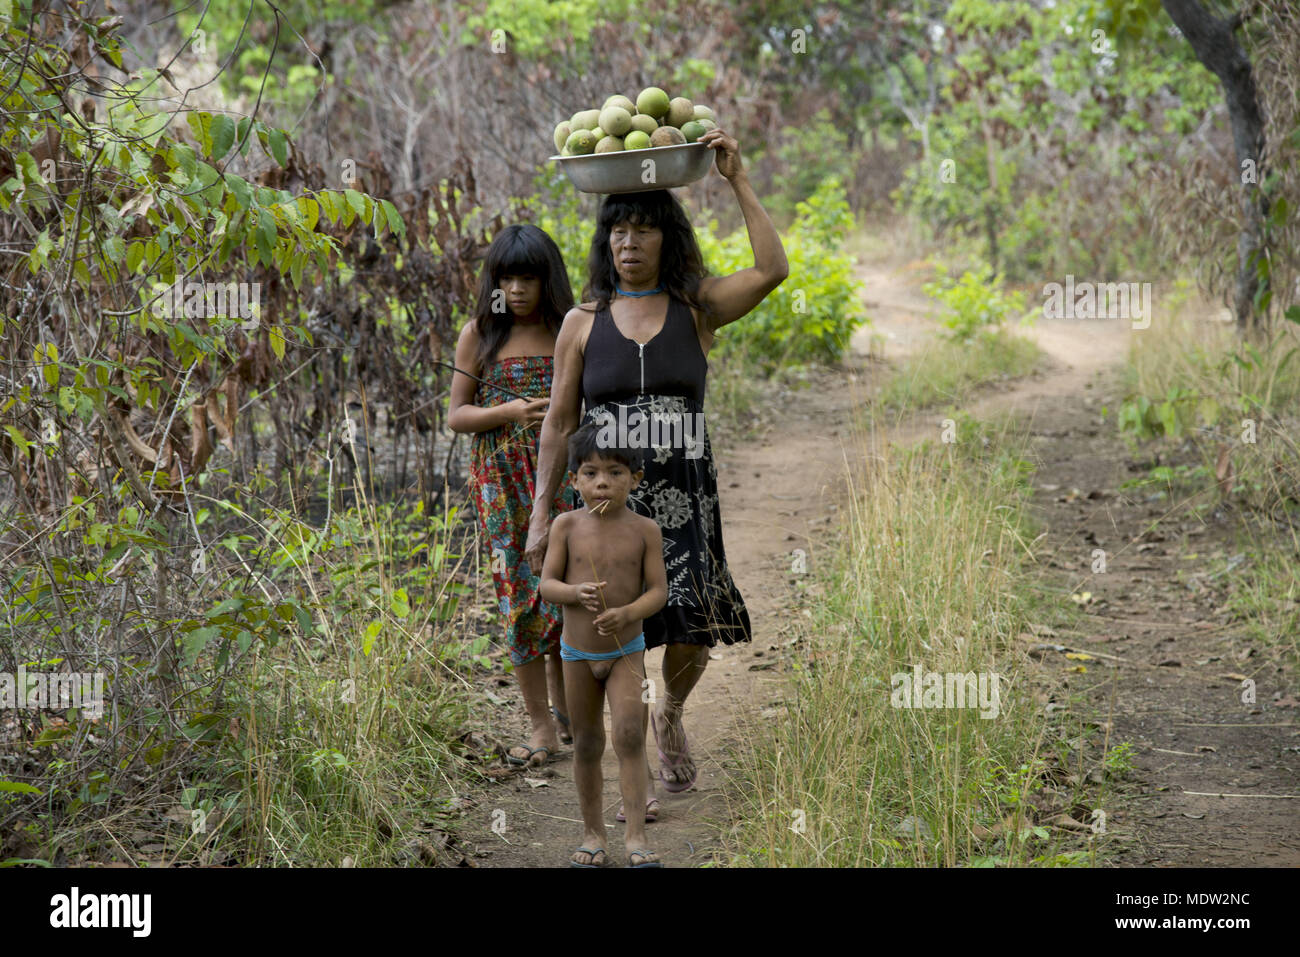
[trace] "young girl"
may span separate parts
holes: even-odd
[[[538,436],[549,403],[556,336],[565,315],[574,305],[571,288],[558,246],[544,231],[527,223],[506,227],[491,244],[481,273],[477,309],[458,337],[455,366],[459,369],[452,381],[448,425],[455,432],[473,434],[470,483],[489,552],[495,588],[511,659],[517,674],[532,728],[528,744],[510,748],[506,760],[518,766],[540,766],[558,749],[557,736],[570,743],[559,648],[562,625],[561,608],[539,598],[539,579],[523,555],[534,494]],[[572,487],[561,486],[552,504],[552,517],[573,507]],[[548,681],[552,706],[548,711],[547,654],[553,658]]]

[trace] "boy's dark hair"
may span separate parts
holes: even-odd
[[[644,470],[644,451],[638,447],[618,446],[605,446],[598,441],[602,427],[595,421],[582,425],[571,437],[568,446],[568,464],[570,471],[576,473],[584,462],[594,457],[599,457],[617,461],[627,466],[632,473]]]

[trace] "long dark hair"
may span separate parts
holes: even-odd
[[[502,276],[538,276],[541,280],[539,310],[546,328],[553,334],[557,334],[565,316],[574,304],[570,281],[558,246],[546,232],[531,223],[507,225],[495,238],[489,248],[480,274],[479,291],[474,317],[479,338],[478,360],[481,368],[493,361],[514,327],[514,316],[508,307],[500,313],[491,309]]]
[[[668,190],[654,190],[640,193],[607,195],[602,203],[588,259],[588,281],[582,292],[584,301],[596,300],[598,310],[607,308],[614,294],[618,277],[609,243],[612,227],[623,222],[660,228],[663,234],[658,282],[667,294],[707,313],[713,311],[698,300],[699,282],[708,274],[692,227],[682,206]]]

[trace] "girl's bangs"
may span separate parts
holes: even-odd
[[[499,282],[503,276],[532,276],[544,279],[549,273],[550,269],[545,247],[524,232],[519,232],[495,249],[492,264],[492,275],[494,284]]]
[[[546,262],[528,254],[529,250],[517,247],[512,249],[496,264],[495,277],[498,281],[505,276],[528,276],[542,278],[547,275],[548,269]]]

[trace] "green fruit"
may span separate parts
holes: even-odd
[[[566,142],[571,131],[571,125],[569,121],[564,121],[556,125],[553,136],[554,142],[557,150],[562,150]]]
[[[658,87],[650,87],[643,90],[636,99],[636,107],[639,112],[653,117],[657,119],[666,115],[669,111],[670,103],[667,93]]]
[[[599,126],[608,136],[623,137],[632,127],[632,118],[630,112],[620,106],[607,106],[599,115]]]
[[[611,135],[606,135],[597,142],[595,149],[595,153],[604,153],[624,150],[624,142],[622,138]]]
[[[684,97],[678,97],[671,100],[665,124],[679,129],[687,122],[694,119],[694,107],[691,101]]]
[[[716,123],[716,117],[712,109],[705,105],[697,104],[694,107],[694,118],[698,120],[703,119],[707,119]]]
[[[651,145],[655,147],[682,145],[687,141],[680,130],[671,126],[661,126],[650,137]]]
[[[636,114],[636,104],[629,98],[620,94],[616,94],[609,97],[603,104],[602,109],[612,106],[618,106],[624,109],[631,115]]]
[[[600,111],[593,109],[580,111],[575,113],[570,122],[571,126],[571,131],[582,130],[593,130],[598,127],[599,121]]]
[[[597,138],[591,130],[585,129],[578,129],[571,133],[566,143],[566,147],[572,155],[587,155],[593,153],[597,144]]]
[[[643,114],[638,113],[631,117],[631,126],[634,131],[640,131],[646,133],[647,137],[651,134],[658,128],[659,124],[653,117]]]
[[[686,142],[693,143],[707,131],[702,123],[696,120],[690,120],[681,127],[681,132]]]
[[[642,149],[650,147],[651,143],[651,137],[645,132],[635,128],[624,137],[624,150]]]
[[[702,126],[706,132],[717,128],[717,124],[709,119],[705,118],[692,121]]]

